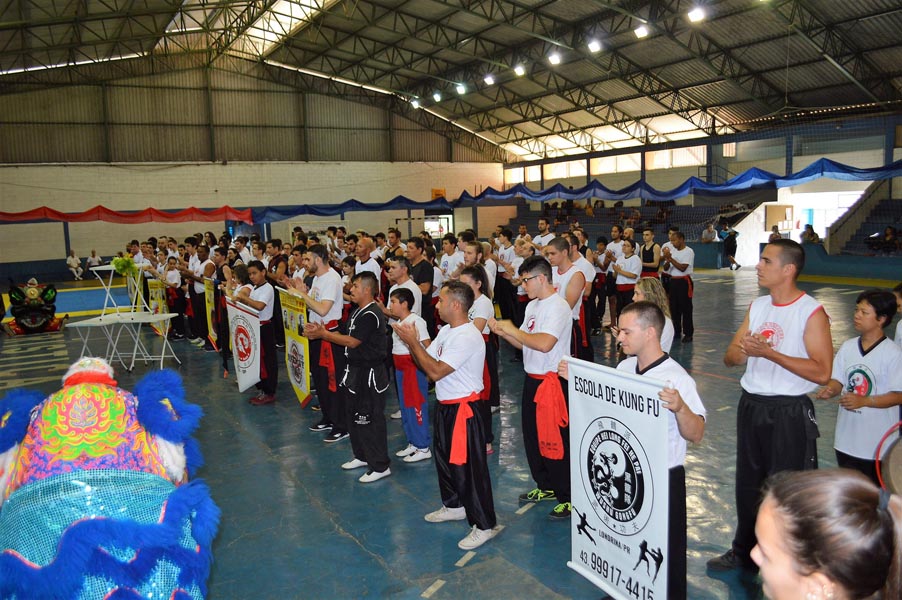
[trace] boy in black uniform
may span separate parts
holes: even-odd
[[[351,282],[350,298],[358,307],[341,327],[342,333],[326,330],[320,323],[308,323],[305,327],[305,336],[311,339],[323,339],[333,344],[344,346],[347,363],[341,382],[341,388],[346,400],[348,426],[353,454],[352,459],[341,465],[346,471],[368,466],[367,472],[358,479],[363,483],[370,483],[391,475],[387,444],[387,435],[385,417],[385,394],[390,382],[386,361],[389,349],[385,318],[375,299],[379,292],[379,283],[373,273],[365,271],[354,276]]]

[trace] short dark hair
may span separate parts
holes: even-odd
[[[655,330],[658,338],[660,340],[665,322],[665,318],[662,310],[655,303],[648,301],[637,301],[629,304],[622,309],[621,315],[634,313],[641,326],[645,329],[652,326]]]
[[[190,236],[186,238],[185,237],[184,243],[185,245],[189,245],[189,244],[196,247],[198,244],[197,238],[193,237],[194,236]],[[137,245],[137,241],[133,241],[133,245]]]
[[[328,226],[326,229],[326,231],[335,234],[333,233],[337,233],[337,229],[336,226]]]
[[[386,262],[392,262],[397,263],[398,266],[402,267],[409,272],[411,267],[410,262],[406,257],[398,255],[392,255],[387,258]]]
[[[353,242],[358,243],[359,239],[357,235],[352,233],[353,234],[346,235],[345,240],[347,242]]]
[[[447,290],[453,301],[458,301],[464,309],[464,313],[468,313],[475,300],[475,294],[470,286],[459,281],[450,280],[444,283],[442,289]]]
[[[214,249],[214,253],[218,254],[225,258],[229,257],[228,256],[228,250],[229,249],[224,246],[218,246]]]
[[[442,237],[442,242],[447,241],[453,244],[456,244],[458,240],[457,236],[453,233],[448,233]]]
[[[315,244],[306,249],[306,251],[320,258],[323,262],[328,263],[328,251],[324,245],[320,244]],[[301,251],[304,252],[303,248]]]
[[[681,240],[685,240],[685,234],[678,230],[676,230],[671,233],[676,237],[676,238]]]
[[[507,228],[502,228],[499,234],[505,237],[509,240],[513,239],[513,233],[511,229]]]
[[[458,239],[464,242],[471,242],[476,240],[476,236],[473,232],[468,230],[464,230],[458,235]]]
[[[553,247],[560,252],[565,253],[569,253],[571,242],[563,236],[558,236],[549,241],[547,245]]]
[[[247,265],[248,269],[255,268],[262,272],[266,272],[266,268],[262,261],[256,260],[251,260]]]
[[[279,238],[275,238],[271,239],[266,242],[268,245],[272,245],[274,247],[281,248],[282,246],[282,240]]]
[[[412,244],[421,251],[425,250],[426,244],[424,239],[420,237],[412,237],[407,240],[407,244]]]
[[[596,238],[596,244],[601,243],[607,245],[608,243],[608,238],[605,236],[601,235]]]
[[[407,305],[408,310],[412,310],[415,301],[413,293],[408,288],[400,287],[391,291],[389,297],[397,299],[399,303],[403,303]]]
[[[613,229],[617,229],[622,235],[623,231],[623,227],[622,226],[618,224],[614,224],[612,227],[612,231]]]
[[[889,324],[897,311],[897,307],[895,295],[891,292],[877,289],[873,289],[860,293],[856,300],[856,305],[861,302],[865,302],[871,306],[875,311],[877,318],[884,317],[882,325],[883,329]]]
[[[769,243],[769,245],[777,247],[780,253],[781,264],[784,265],[790,264],[795,266],[796,271],[794,277],[798,278],[804,268],[805,262],[805,251],[801,244],[790,239],[782,238]]]
[[[537,275],[542,273],[546,278],[550,283],[552,280],[552,268],[549,262],[542,255],[533,255],[533,256],[526,258],[520,266],[518,270],[518,275],[531,274]]]
[[[351,281],[353,282],[358,281],[372,293],[373,297],[377,296],[379,292],[379,283],[375,275],[370,271],[362,271],[352,277]]]

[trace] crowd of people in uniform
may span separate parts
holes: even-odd
[[[329,443],[350,439],[351,453],[341,470],[365,470],[358,480],[366,485],[392,475],[387,440],[386,393],[395,386],[406,445],[392,454],[403,462],[435,461],[441,505],[423,517],[429,522],[468,521],[469,531],[458,547],[471,551],[492,539],[499,531],[487,458],[493,451],[492,413],[500,409],[498,358],[500,344],[509,344],[524,370],[520,407],[523,444],[534,486],[519,496],[521,503],[549,502],[551,519],[567,520],[571,513],[566,356],[595,361],[592,339],[609,330],[620,346],[619,370],[672,382],[660,395],[669,412],[670,480],[669,598],[686,598],[686,521],[684,460],[687,446],[704,438],[706,412],[691,375],[668,354],[672,344],[693,342],[693,252],[678,227],[670,227],[666,244],[656,243],[654,229],[637,232],[616,224],[592,246],[580,227],[557,234],[543,217],[534,233],[499,227],[488,241],[480,241],[472,230],[446,235],[436,244],[426,232],[403,242],[397,229],[374,235],[331,227],[320,237],[295,230],[291,241],[201,236],[177,240],[151,240],[131,247],[138,264],[168,285],[170,310],[186,317],[173,320],[172,339],[186,338],[212,352],[203,311],[204,278],[215,279],[217,292],[260,311],[262,364],[259,391],[248,400],[256,406],[276,403],[277,351],[285,343],[275,285],[303,298],[307,305],[311,374],[322,419],[310,427]],[[902,323],[893,341],[883,334],[898,309],[902,313],[902,284],[893,291],[870,290],[857,297],[854,325],[860,336],[844,343],[834,358],[829,319],[823,307],[796,285],[806,259],[801,244],[781,238],[766,245],[757,266],[758,283],[770,293],[753,300],[723,359],[727,366],[744,368],[737,420],[736,529],[731,549],[708,562],[708,572],[760,569],[766,594],[774,598],[829,598],[902,597],[902,500],[877,489],[876,446],[882,433],[898,420],[902,396]],[[817,469],[815,394],[818,401],[840,396],[835,443],[838,464],[851,471],[796,473]],[[844,550],[842,558],[816,552],[818,541]],[[228,344],[221,344],[224,374],[228,377]],[[860,532],[855,539],[840,538],[839,530]],[[853,515],[843,512],[855,503],[863,507]],[[219,340],[229,339],[224,317]],[[840,561],[868,570],[867,576]]]

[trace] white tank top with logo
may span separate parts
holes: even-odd
[[[557,294],[566,300],[566,291],[569,284],[574,275],[582,272],[575,264],[571,264],[570,268],[565,272],[561,274],[557,268],[553,268],[553,285]],[[582,287],[576,302],[571,310],[572,314],[572,319],[577,320],[580,318],[580,310],[582,302]]]
[[[773,348],[782,354],[793,357],[809,358],[804,342],[804,330],[809,319],[816,311],[824,309],[814,298],[804,293],[795,300],[785,305],[773,305],[771,295],[759,297],[750,304],[749,329],[752,333],[765,335]],[[817,388],[817,384],[798,376],[769,360],[758,357],[748,357],[746,370],[741,379],[741,387],[749,393],[766,396],[797,396],[812,392]]]

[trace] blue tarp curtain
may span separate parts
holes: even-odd
[[[571,189],[559,184],[543,190],[531,190],[522,183],[501,192],[490,187],[475,197],[466,191],[456,200],[450,201],[443,198],[425,202],[418,202],[404,196],[398,196],[385,203],[365,203],[353,199],[340,204],[287,206],[252,209],[254,223],[274,222],[305,214],[324,216],[340,215],[345,212],[359,210],[424,209],[450,209],[477,204],[483,201],[502,201],[520,198],[532,201],[603,199],[615,201],[640,198],[650,201],[668,201],[695,194],[710,196],[724,196],[753,189],[774,189],[803,184],[823,177],[846,181],[870,181],[902,177],[902,160],[878,168],[856,168],[823,158],[796,173],[785,177],[755,167],[720,184],[708,183],[694,176],[672,190],[662,191],[655,189],[646,182],[638,181],[620,190],[613,190],[594,180],[584,187]]]

